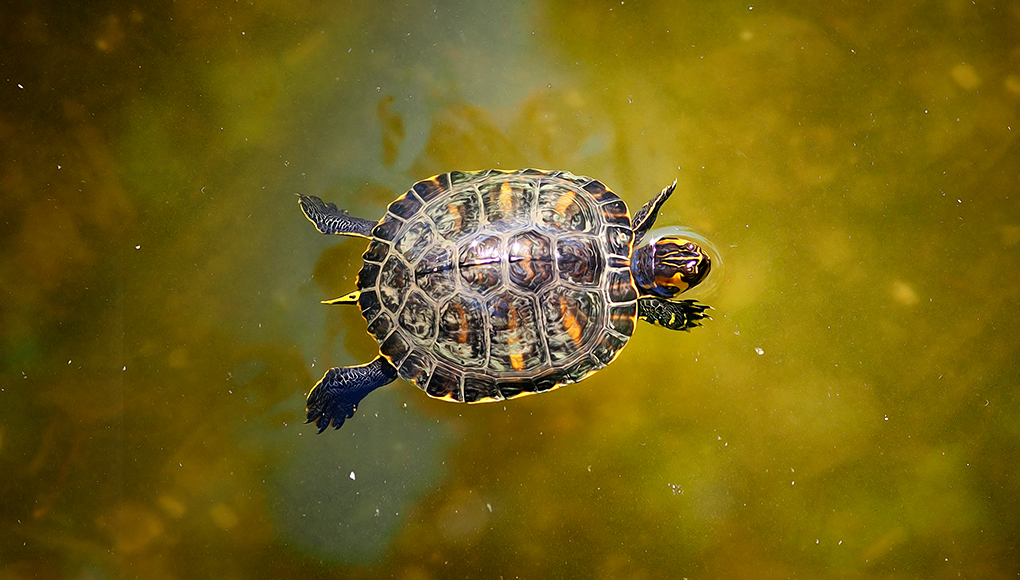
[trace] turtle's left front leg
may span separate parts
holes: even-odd
[[[644,236],[654,223],[661,207],[674,191],[677,183],[674,179],[673,183],[665,188],[651,200],[644,205],[634,216],[631,223],[634,234],[634,247],[638,245]]]
[[[673,330],[681,330],[685,331],[701,325],[702,320],[710,317],[703,313],[711,307],[691,299],[683,300],[670,300],[654,297],[641,297],[638,301],[638,316],[643,320]]]

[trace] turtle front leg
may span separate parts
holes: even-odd
[[[372,231],[378,222],[350,216],[346,210],[338,209],[335,204],[323,202],[319,197],[297,194],[299,198],[299,204],[306,218],[314,224],[318,231],[324,234],[335,234],[357,236],[368,238],[372,238]]]
[[[673,330],[681,330],[685,331],[701,325],[702,320],[710,317],[703,313],[710,307],[695,300],[670,300],[654,297],[641,297],[638,301],[638,316],[643,320]]]
[[[346,419],[353,417],[361,400],[371,392],[394,381],[398,376],[395,368],[384,357],[380,356],[370,363],[358,366],[330,368],[309,392],[306,403],[306,423],[315,422],[320,434],[332,423],[334,429],[340,429]]]
[[[631,223],[634,234],[634,245],[637,246],[643,237],[654,223],[661,207],[674,191],[677,183],[675,179],[673,183],[665,188],[651,200],[644,205],[633,217]]]

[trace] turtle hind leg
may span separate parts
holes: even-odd
[[[369,364],[347,367],[338,367],[329,369],[309,393],[306,402],[306,423],[314,422],[320,434],[332,424],[335,429],[339,429],[347,419],[353,417],[361,400],[371,392],[394,381],[397,377],[397,371],[384,357],[379,356]]]
[[[702,320],[710,317],[703,313],[711,307],[693,300],[685,300],[673,301],[652,297],[643,297],[638,300],[638,316],[643,320],[673,330],[689,331],[690,329],[701,325]]]
[[[346,210],[338,209],[335,204],[323,202],[319,197],[297,194],[299,198],[299,204],[306,218],[314,224],[318,231],[324,234],[336,234],[356,236],[371,238],[373,229],[378,222],[350,216]]]

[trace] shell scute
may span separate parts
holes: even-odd
[[[560,279],[566,282],[589,288],[598,287],[604,267],[604,259],[595,239],[581,236],[559,238],[556,244],[557,268]]]
[[[612,333],[606,333],[592,350],[593,356],[597,359],[601,366],[608,365],[625,345],[629,337],[617,335]]]
[[[412,272],[398,255],[391,255],[383,265],[379,274],[378,287],[382,304],[391,312],[397,312],[404,300],[406,294],[412,283]]]
[[[424,252],[430,247],[433,242],[435,234],[435,229],[430,221],[426,218],[419,218],[410,223],[404,233],[397,238],[394,243],[394,250],[403,256],[406,261],[412,264],[418,261]]]
[[[459,402],[464,402],[464,397],[461,385],[461,374],[442,365],[437,365],[428,383],[425,388],[425,392],[431,396],[437,398],[448,399]]]
[[[534,385],[531,381],[515,380],[512,379],[500,381],[498,388],[503,399],[510,399],[534,393]]]
[[[606,284],[609,298],[613,303],[622,302],[629,302],[637,299],[637,292],[631,275],[629,270],[613,270],[608,273]]]
[[[477,299],[462,295],[456,295],[441,307],[439,318],[439,331],[436,342],[435,349],[438,355],[453,364],[461,365],[466,368],[480,368],[486,366],[487,355],[486,318],[482,302]]]
[[[375,227],[372,233],[374,237],[381,240],[392,241],[396,237],[404,222],[391,214],[387,214]]]
[[[489,377],[483,375],[469,374],[465,374],[463,380],[463,391],[465,401],[497,401],[505,398],[498,388],[495,380]]]
[[[368,325],[368,332],[374,336],[378,342],[383,343],[394,329],[394,325],[391,316],[385,313],[382,313],[374,318]]]
[[[447,240],[454,241],[473,234],[479,226],[481,215],[481,202],[476,191],[472,189],[453,193],[435,203],[427,212],[435,226],[436,233]]]
[[[371,288],[376,285],[381,267],[379,264],[373,263],[365,263],[358,275],[358,287],[362,289],[367,288]]]
[[[623,257],[628,259],[628,264],[631,253],[631,245],[633,238],[633,231],[628,227],[611,226],[606,228],[605,238],[608,254]]]
[[[362,290],[358,302],[360,308],[365,319],[370,322],[381,312],[382,308],[378,293],[374,290]]]
[[[621,335],[626,336],[630,336],[633,334],[637,308],[636,302],[628,305],[614,306],[609,309],[609,323],[614,330]]]
[[[422,206],[422,201],[412,190],[407,192],[389,205],[388,212],[404,220],[410,219],[418,213]]]
[[[491,372],[499,374],[528,374],[528,369],[541,368],[548,359],[544,341],[538,332],[542,329],[533,300],[529,296],[505,292],[492,297],[487,304],[489,319],[489,343],[490,347],[488,368]]]
[[[453,246],[445,245],[439,245],[431,248],[422,258],[415,270],[415,280],[418,286],[424,290],[430,297],[437,301],[443,300],[455,292],[456,288],[455,270],[456,266],[453,260],[454,250]]]
[[[467,288],[480,293],[484,293],[502,283],[503,237],[498,235],[485,235],[472,241],[463,247],[460,253],[458,268],[463,283]]]
[[[602,328],[603,311],[604,307],[601,297],[597,292],[588,292],[567,288],[554,288],[541,297],[540,302],[544,323],[548,331],[546,337],[551,362],[554,366],[566,364],[583,352]]]
[[[487,181],[477,184],[484,210],[485,216],[490,228],[503,232],[528,225],[531,219],[531,213],[535,198],[534,185],[534,180],[523,177],[519,175],[512,175],[495,177]]]
[[[597,180],[591,180],[580,187],[591,195],[597,203],[603,203],[609,201],[615,201],[619,198],[602,183]]]
[[[598,207],[589,200],[573,190],[563,188],[554,183],[544,183],[539,193],[540,219],[545,226],[555,231],[566,233],[575,232],[589,232],[598,222],[597,217]]]
[[[373,239],[370,243],[368,248],[363,255],[363,260],[370,262],[381,263],[387,255],[390,247],[388,243],[383,242],[379,240]]]
[[[631,225],[628,210],[626,204],[621,200],[617,199],[601,206],[601,211],[606,223],[617,225],[630,229]]]
[[[553,242],[549,237],[534,230],[530,230],[511,237],[507,248],[508,274],[511,281],[521,289],[529,291],[536,291],[548,284],[554,278]]]
[[[380,345],[380,350],[382,354],[389,358],[392,364],[401,369],[402,365],[411,350],[411,345],[407,338],[400,332],[392,332]]]
[[[398,368],[398,372],[401,377],[414,383],[423,389],[427,386],[432,375],[435,365],[435,360],[428,351],[420,347],[416,347],[411,350]]]
[[[412,191],[425,203],[429,203],[435,199],[445,194],[449,187],[449,182],[446,174],[441,174],[427,180],[423,180],[418,182],[412,187]]]
[[[430,344],[435,337],[437,312],[436,307],[420,290],[413,290],[405,301],[399,316],[400,327],[423,344]]]

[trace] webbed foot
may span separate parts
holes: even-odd
[[[643,320],[673,330],[689,331],[690,329],[701,325],[702,320],[710,317],[704,312],[711,307],[692,299],[682,300],[669,300],[652,297],[643,297],[638,300],[638,316]]]
[[[329,369],[309,393],[306,402],[306,423],[314,422],[320,434],[332,424],[335,429],[339,429],[347,419],[353,417],[361,400],[375,389],[391,383],[397,378],[397,370],[381,355],[369,364],[347,367],[338,367]]]
[[[299,198],[299,205],[307,219],[313,223],[319,232],[326,234],[335,234],[357,236],[368,238],[372,238],[372,231],[377,224],[377,222],[351,216],[346,210],[338,209],[335,204],[323,202],[319,197],[297,194]]]

